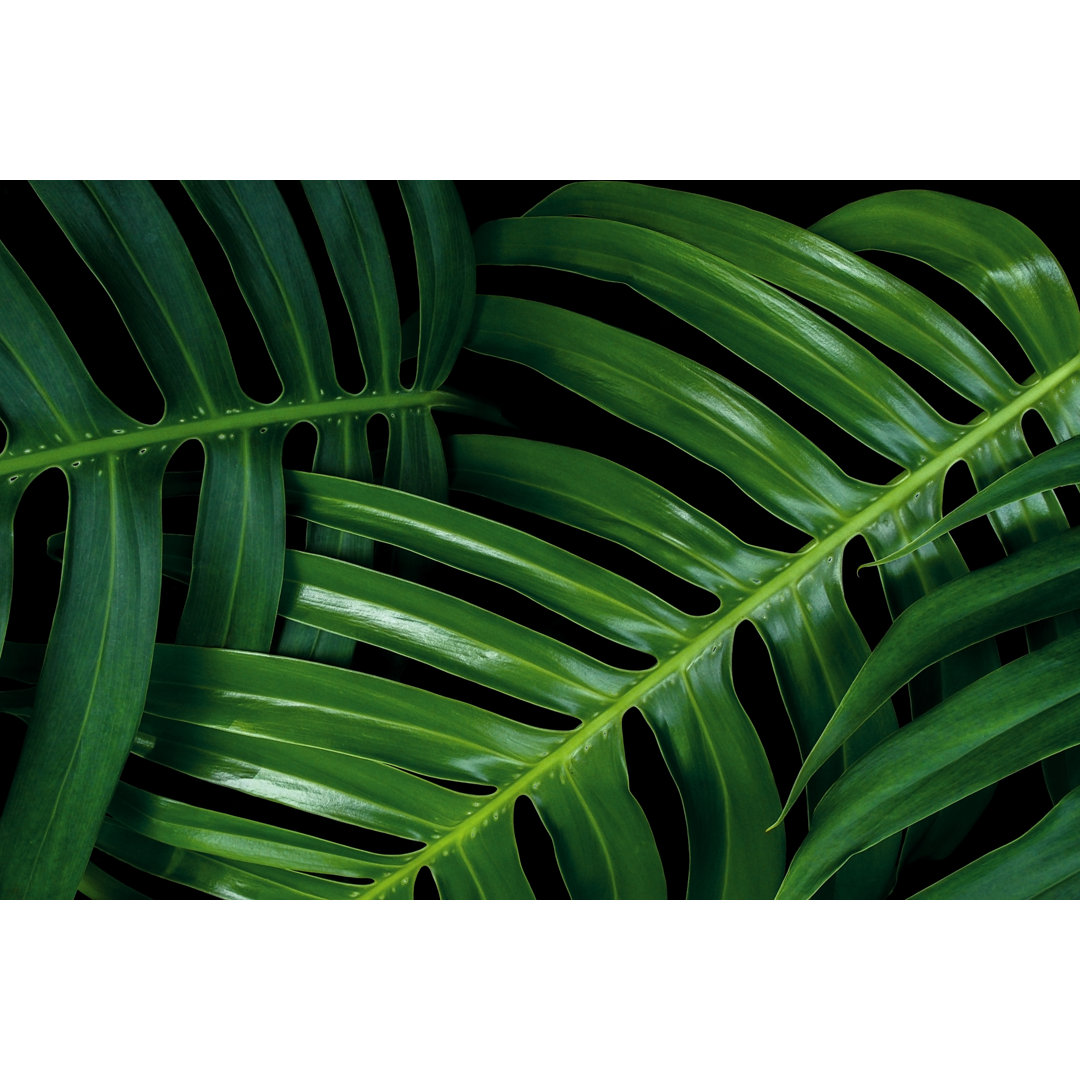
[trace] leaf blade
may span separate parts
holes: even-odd
[[[1047,756],[1080,743],[1080,682],[1075,661],[1080,653],[1080,635],[1071,635],[994,671],[895,733],[869,752],[840,777],[820,803],[806,840],[796,853],[776,898],[789,899],[807,898],[853,854],[975,791]]]

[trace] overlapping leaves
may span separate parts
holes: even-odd
[[[404,389],[398,378],[403,339],[385,242],[363,185],[306,186],[354,326],[368,384],[358,396],[337,387],[320,297],[296,231],[273,185],[189,184],[190,195],[219,238],[285,387],[273,405],[254,403],[238,389],[217,319],[177,231],[147,185],[40,185],[42,198],[111,295],[167,399],[160,424],[137,426],[98,393],[38,295],[9,258],[3,285],[16,299],[3,329],[0,402],[10,439],[3,459],[22,464],[7,493],[10,515],[27,480],[53,464],[67,472],[72,497],[60,604],[47,651],[7,646],[3,673],[36,689],[10,691],[5,709],[30,723],[26,748],[0,829],[5,896],[73,893],[91,847],[142,871],[222,897],[407,897],[426,866],[444,898],[532,896],[515,835],[514,804],[528,798],[552,839],[561,874],[572,897],[661,897],[669,891],[649,821],[628,789],[622,723],[631,708],[645,716],[682,799],[690,847],[689,897],[772,897],[787,866],[773,771],[735,686],[736,628],[749,621],[765,641],[805,761],[813,823],[780,895],[884,896],[902,859],[956,846],[994,779],[1080,743],[1068,680],[1075,543],[1046,480],[982,504],[1012,558],[973,576],[939,522],[944,473],[963,460],[981,488],[1030,458],[1019,421],[1035,409],[1059,440],[1075,434],[1080,312],[1058,265],[1031,232],[998,211],[927,192],[901,192],[851,205],[808,231],[718,200],[625,184],[571,184],[521,218],[487,224],[474,238],[477,262],[543,266],[627,284],[760,370],[901,471],[885,486],[851,478],[799,429],[734,381],[657,343],[562,308],[507,296],[471,297],[473,251],[450,186],[404,185],[421,284],[416,382]],[[755,547],[651,479],[573,447],[490,434],[453,438],[448,475],[431,409],[462,404],[441,387],[463,342],[472,350],[528,366],[724,474],[765,510],[812,538],[795,554]],[[615,571],[521,530],[444,504],[450,486],[625,546],[717,597],[714,613],[691,616]],[[511,589],[596,636],[646,655],[642,669],[620,668],[563,639],[489,610],[482,588],[460,597],[371,564],[376,542]],[[116,782],[130,752],[195,778],[365,830],[373,850],[168,797]],[[981,297],[1024,346],[1038,374],[1020,385],[962,324],[922,294],[854,253],[869,246],[926,260]],[[872,659],[848,604],[840,571],[845,546],[858,535],[870,543],[896,624]],[[159,499],[188,483],[165,470],[173,450],[193,434],[207,447],[195,535],[160,537]],[[490,707],[353,668],[354,641],[422,663],[492,694]],[[972,404],[972,423],[948,422],[844,325],[913,361]],[[161,571],[189,583],[177,643],[153,643]],[[281,473],[281,438],[302,419],[320,432],[314,472]],[[990,637],[1000,629],[1052,618],[1031,630],[1032,655],[1000,670]],[[375,412],[388,416],[392,435],[382,487],[373,483],[364,425]],[[1041,843],[1062,853],[1068,803],[1006,858],[1010,872]],[[80,885],[86,895],[132,898],[132,889],[92,862]],[[570,730],[547,730],[515,718],[515,699],[573,718]],[[910,690],[915,721],[900,728],[889,695],[925,668]],[[286,512],[308,521],[307,551],[285,549]],[[993,881],[996,861],[941,891]]]

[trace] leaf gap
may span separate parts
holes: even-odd
[[[449,779],[438,777],[408,769],[401,770],[443,788],[463,794],[474,795],[480,797],[488,797],[496,793],[498,789],[494,785],[475,783],[453,779]]]
[[[254,317],[244,298],[225,253],[216,236],[179,181],[156,181],[154,187],[180,232],[210,297],[225,337],[240,388],[252,400],[266,404],[277,400],[281,395],[283,387]]]
[[[983,515],[973,521],[957,527],[951,533],[967,565],[972,570],[982,568],[998,561],[1005,555],[1004,549],[987,517]],[[947,514],[961,505],[976,494],[976,487],[970,470],[965,461],[960,461],[951,466],[946,474],[943,487],[943,514]]]
[[[751,622],[745,620],[736,628],[732,646],[732,674],[735,693],[756,731],[770,765],[781,803],[785,800],[793,785],[802,760],[794,730],[782,698],[765,641]],[[785,820],[787,852],[794,852],[807,834],[806,798],[804,793]]]
[[[842,567],[842,580],[845,599],[871,649],[875,648],[892,623],[879,570],[869,567],[859,572],[860,566],[873,561],[873,556],[867,543],[861,535],[857,535],[844,547]]]
[[[372,474],[376,483],[383,483],[389,439],[389,424],[387,419],[382,413],[376,413],[370,417],[366,425],[366,434],[371,462]]]
[[[663,757],[654,734],[638,709],[632,708],[625,713],[622,720],[622,733],[630,790],[644,812],[653,834],[666,878],[669,900],[686,898],[689,876],[689,852],[688,829],[680,793]]]
[[[415,382],[417,371],[417,357],[403,357],[399,370],[399,378],[403,387],[412,387]]]
[[[416,873],[413,886],[412,899],[417,900],[437,900],[441,898],[434,876],[429,867],[425,865]]]
[[[113,403],[140,424],[154,424],[163,416],[165,401],[104,287],[78,254],[27,182],[0,181],[0,205],[3,209],[1,240],[48,304],[96,385]]]
[[[1025,441],[1033,454],[1038,455],[1043,453],[1057,445],[1054,437],[1041,414],[1033,409],[1025,413],[1022,419],[1022,429]],[[1056,495],[1068,522],[1073,528],[1080,524],[1080,491],[1074,483],[1053,489]]]
[[[1021,422],[1021,427],[1025,442],[1034,455],[1038,455],[1052,448],[1057,444],[1053,435],[1041,414],[1035,409],[1030,409],[1024,413]]]
[[[49,556],[47,545],[50,535],[66,532],[69,498],[67,478],[59,468],[49,468],[33,479],[22,494],[15,516],[13,538],[13,569],[9,620],[7,635],[8,639],[29,642],[45,642],[49,636],[59,594],[61,578],[61,564]]]
[[[470,228],[474,231],[482,225],[497,218],[521,216],[552,192],[570,181],[454,181]]]
[[[999,633],[995,639],[1001,663],[1007,664],[1026,655],[1029,651],[1027,638],[1023,627],[1018,627]]]
[[[415,852],[424,847],[422,843],[306,811],[228,787],[225,783],[211,783],[132,753],[125,766],[123,779],[135,786],[162,796],[211,810],[269,824],[375,853],[400,854]]]
[[[319,873],[311,871],[298,871],[306,874],[311,877],[327,881],[335,882],[352,886],[365,885],[373,884],[375,879],[371,877],[361,877],[337,875],[325,873]]]
[[[318,442],[318,432],[313,423],[302,421],[295,424],[287,433],[282,447],[282,462],[285,469],[309,472],[314,468],[313,464]]]
[[[559,869],[552,839],[530,799],[523,795],[515,800],[513,812],[513,827],[522,869],[538,900],[569,900],[570,896]]]

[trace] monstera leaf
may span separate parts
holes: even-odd
[[[206,449],[191,580],[176,639],[191,646],[268,651],[274,630],[284,565],[285,521],[281,452],[284,435],[302,419],[318,430],[318,468],[359,479],[370,475],[364,425],[376,413],[389,418],[391,470],[402,485],[436,493],[445,488],[445,466],[430,410],[464,403],[440,388],[467,326],[474,288],[473,251],[453,186],[421,183],[402,187],[416,238],[421,284],[420,338],[416,380],[407,390],[399,383],[400,326],[389,256],[369,193],[362,184],[311,184],[307,191],[353,320],[367,383],[360,394],[345,393],[338,385],[321,298],[303,244],[274,184],[192,184],[187,189],[220,240],[282,382],[281,397],[265,406],[242,392],[217,314],[173,220],[149,184],[48,182],[34,186],[40,198],[108,292],[166,400],[157,424],[139,424],[100,393],[41,296],[6,251],[0,252],[0,396],[8,437],[2,456],[9,477],[3,493],[3,575],[6,595],[12,576],[12,524],[21,495],[35,476],[52,467],[65,472],[71,497],[60,598],[33,701],[29,730],[0,825],[0,893],[25,898],[74,894],[142,716],[153,657],[161,578],[161,491],[166,467],[179,445],[194,437]],[[313,549],[340,556],[363,557],[354,542],[320,533],[311,535]],[[308,634],[290,647],[317,655],[337,646]]]
[[[157,878],[221,897],[410,897],[428,873],[442,898],[530,898],[521,807],[535,808],[571,897],[887,896],[904,861],[953,850],[984,808],[989,783],[1043,758],[1067,777],[1076,722],[1047,698],[997,710],[1068,659],[1076,599],[1066,565],[1073,534],[1052,491],[1023,491],[988,509],[1009,560],[973,574],[946,532],[914,547],[941,519],[945,473],[962,461],[981,489],[1032,458],[1020,421],[1036,411],[1059,442],[1076,434],[1080,314],[1060,267],[1031,231],[998,210],[933,192],[896,192],[849,205],[808,231],[718,199],[628,184],[570,184],[521,217],[485,224],[471,242],[450,186],[404,184],[418,267],[420,317],[401,331],[387,251],[365,187],[305,186],[354,326],[368,384],[352,395],[337,384],[320,295],[291,217],[273,185],[189,184],[190,197],[219,240],[284,386],[279,399],[264,405],[241,392],[207,294],[170,216],[147,185],[42,184],[37,192],[109,292],[167,401],[158,425],[137,425],[97,390],[45,305],[10,257],[5,259],[0,410],[8,427],[9,523],[26,484],[44,468],[61,467],[71,489],[60,598],[48,647],[10,642],[3,653],[7,711],[29,726],[1,826],[3,895],[135,898]],[[579,449],[554,417],[543,440],[467,429],[447,440],[450,500],[433,409],[471,408],[442,385],[463,343],[473,354],[525,366],[611,414],[648,447],[662,439],[731,496],[732,512],[708,514],[643,471],[628,434],[604,456]],[[535,266],[627,285],[715,345],[711,364],[558,303],[472,292],[473,256],[484,267]],[[687,881],[668,882],[654,827],[627,784],[626,724],[636,710],[651,730],[680,799],[690,858]],[[1016,380],[968,328],[926,295],[856,252],[880,249],[927,262],[981,299],[1022,345],[1035,374]],[[879,783],[928,731],[944,743],[974,701],[998,734],[1026,723],[1023,752],[965,759],[926,778],[899,772],[921,795],[897,810]],[[843,553],[859,536],[869,544],[896,625],[873,658],[854,615]],[[804,759],[811,833],[789,861],[770,743],[790,723]],[[765,641],[785,713],[752,723],[740,682],[747,624]],[[714,597],[713,611],[693,614],[636,581],[618,545]],[[827,452],[826,427],[887,462],[886,483],[852,477]],[[794,551],[752,544],[739,534],[745,499],[804,541]],[[314,470],[282,470],[282,438],[303,421],[320,433]],[[162,575],[184,582],[186,603],[172,639],[155,630]],[[161,535],[161,506],[199,492],[195,533]],[[1029,623],[1030,656],[1002,668],[991,635]],[[381,485],[367,455],[366,421],[385,415],[391,436]],[[206,447],[202,478],[167,466],[189,437]],[[947,420],[918,389],[932,384],[956,395],[969,415]],[[981,573],[1009,579],[980,617]],[[911,723],[900,725],[890,694],[910,680]],[[417,376],[406,388],[397,373],[416,331]],[[288,519],[307,522],[305,550],[285,545]],[[229,810],[211,794],[224,788],[239,794]],[[195,778],[166,789],[163,776]]]

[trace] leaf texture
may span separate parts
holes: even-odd
[[[488,223],[471,237],[453,184],[413,180],[400,186],[416,259],[419,311],[402,324],[388,240],[366,184],[313,181],[302,186],[356,337],[355,354],[336,356],[315,256],[274,183],[191,181],[185,189],[220,244],[284,388],[273,403],[243,393],[226,336],[179,228],[150,184],[48,182],[34,189],[108,293],[166,401],[158,424],[136,423],[101,393],[36,289],[6,251],[0,251],[0,413],[8,430],[0,569],[10,594],[16,514],[27,487],[45,468],[63,469],[71,496],[67,534],[49,544],[63,563],[60,599],[47,647],[9,642],[0,669],[27,689],[4,691],[4,708],[27,722],[27,737],[0,825],[0,895],[141,899],[122,867],[219,898],[411,898],[426,868],[442,898],[528,899],[539,893],[514,818],[523,799],[537,811],[568,894],[580,898],[886,897],[909,861],[948,855],[981,813],[989,784],[1043,761],[1059,804],[1031,833],[924,891],[931,895],[1070,895],[1070,748],[1077,746],[1075,537],[1051,489],[1077,481],[1069,443],[1033,460],[1021,421],[1036,410],[1059,442],[1075,435],[1080,313],[1059,265],[1030,230],[991,208],[928,192],[894,192],[845,207],[809,230],[715,199],[629,184],[570,184],[520,218]],[[553,442],[444,428],[434,410],[496,414],[445,387],[462,350],[528,368],[607,413],[623,432],[655,435],[703,476],[727,477],[767,516],[806,535],[797,552],[747,543],[740,515],[712,493],[585,451],[549,416]],[[548,301],[476,293],[476,267],[535,266],[621,284],[712,339],[706,362]],[[896,251],[927,262],[975,293],[1020,341],[1038,374],[1018,383],[976,336],[928,296],[859,256],[862,249]],[[690,860],[686,881],[672,875],[652,820],[632,790],[623,724],[634,709],[646,719],[679,798]],[[894,625],[872,652],[854,615],[844,551],[860,536],[869,545]],[[773,716],[751,715],[741,681],[741,626],[765,642],[779,698]],[[657,594],[610,545],[619,545],[715,598],[704,615]],[[834,426],[898,467],[888,484],[853,478],[826,450]],[[948,530],[986,514],[1009,557],[971,573]],[[819,413],[821,428],[741,383],[731,352]],[[783,808],[768,753],[784,723],[793,728],[802,768]],[[945,475],[962,462],[980,492],[966,509],[942,517]],[[792,853],[773,824],[805,788],[811,831]],[[312,468],[283,469],[285,437],[306,422],[318,440]],[[946,387],[971,403],[969,422],[945,419],[915,385]],[[1001,667],[992,636],[1024,626],[1030,654]],[[174,633],[157,627],[162,575],[185,601]],[[162,536],[162,515],[196,496],[195,528]],[[190,438],[203,444],[205,472],[182,474],[169,459]],[[890,697],[908,685],[913,720],[900,727]],[[335,372],[363,368],[363,392],[344,392]],[[385,449],[373,435],[372,416],[385,417]]]

